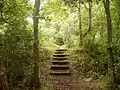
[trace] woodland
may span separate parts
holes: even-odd
[[[49,73],[49,68],[53,53],[57,49],[61,49],[59,48],[67,49],[69,54],[70,64],[75,73],[72,73],[77,77],[78,83],[75,85],[78,86],[74,90],[120,90],[120,30],[120,0],[0,0],[0,90],[71,90],[73,89],[53,89],[53,87],[50,79],[51,75]],[[92,89],[81,89],[80,85],[87,87]],[[101,89],[95,89],[96,87]]]

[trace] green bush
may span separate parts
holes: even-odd
[[[57,36],[56,41],[55,43],[60,46],[64,45],[64,41],[62,37],[58,37]]]

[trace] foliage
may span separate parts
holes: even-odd
[[[29,14],[28,10],[29,12],[31,8],[28,3],[27,5],[27,0],[15,1],[17,0],[3,0],[2,4],[3,3],[4,3],[3,6],[1,13],[1,19],[2,19],[0,24],[1,32],[2,35],[1,38],[2,43],[0,49],[0,56],[2,56],[2,61],[7,71],[6,74],[8,77],[8,82],[11,89],[19,84],[22,84],[24,79],[27,75],[28,73],[26,72],[30,72],[31,56],[32,58],[30,51],[31,53],[32,47],[32,32],[26,29],[28,28],[26,27],[28,23],[27,22],[25,19]]]
[[[100,82],[100,78],[105,76],[106,79],[108,74],[107,70],[108,66],[106,49],[107,45],[107,26],[106,28],[107,23],[104,21],[106,20],[104,8],[102,0],[92,0],[92,24],[91,31],[84,37],[83,38],[83,46],[79,47],[80,34],[79,25],[78,4],[78,0],[42,0],[41,2],[42,4],[41,9],[39,15],[39,39],[40,43],[39,47],[40,51],[39,53],[40,57],[40,64],[42,69],[47,71],[47,60],[50,60],[51,52],[57,48],[62,47],[70,48],[68,49],[72,50],[70,52],[72,61],[72,65],[74,69],[78,71],[80,75],[84,76],[84,78],[92,78],[95,80],[99,80]],[[0,53],[0,61],[2,61],[3,67],[1,68],[5,68],[8,81],[11,90],[13,90],[12,87],[17,87],[24,88],[24,84],[29,75],[33,73],[33,37],[33,29],[32,22],[28,21],[27,18],[31,18],[33,11],[33,7],[28,0],[1,0],[0,3]],[[120,1],[118,0],[111,0],[111,16],[112,20],[113,32],[112,40],[113,38],[113,47],[114,61],[116,78],[116,82],[120,85],[120,60],[119,62],[120,56],[120,9],[119,11]],[[87,32],[88,26],[88,0],[81,0],[81,19],[82,31],[83,33]],[[46,84],[45,77],[44,75],[40,77],[45,80],[41,83],[44,83],[45,86]],[[109,81],[105,80],[105,84]],[[41,71],[42,75],[44,71]]]

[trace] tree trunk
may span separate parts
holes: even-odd
[[[9,86],[8,85],[6,72],[7,72],[3,65],[2,61],[0,61],[0,90],[9,90]]]
[[[79,2],[78,12],[79,18],[79,25],[80,35],[80,39],[79,46],[82,46],[83,44],[82,31],[82,30],[81,17],[81,0],[79,0]]]
[[[112,49],[112,25],[111,20],[110,7],[110,1],[108,0],[103,0],[105,10],[106,14],[107,22],[107,35],[108,33],[107,39],[108,43],[107,41],[108,48],[107,46],[108,61],[108,68],[109,82],[109,90],[115,90],[116,89],[115,80],[115,74],[114,63],[114,59]]]
[[[33,17],[33,21],[34,35],[34,45],[33,50],[34,64],[34,71],[33,69],[34,73],[33,78],[33,82],[35,82],[33,86],[35,86],[32,88],[40,86],[39,79],[39,44],[38,31],[39,15],[40,4],[40,0],[35,0],[34,9]]]
[[[88,7],[89,5],[88,12],[88,29],[86,33],[84,34],[83,35],[84,38],[91,30],[92,22],[92,0],[88,0]]]
[[[91,14],[92,8],[92,0],[88,0],[89,12],[88,10],[89,14],[89,18],[88,23],[89,21],[88,26],[88,31],[91,31],[92,19],[92,12]]]

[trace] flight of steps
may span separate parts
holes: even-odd
[[[50,75],[54,75],[59,76],[57,75],[62,76],[67,76],[65,75],[70,76],[71,74],[69,64],[70,66],[70,64],[68,60],[68,58],[67,49],[59,49],[55,51],[53,55],[53,61],[50,63],[52,64],[50,68],[51,70]]]
[[[52,77],[52,81],[54,90],[73,90],[72,87],[72,80],[71,75],[72,77],[71,73],[70,62],[68,58],[69,54],[68,56],[68,52],[67,49],[57,49],[59,50],[55,50],[55,52],[53,54],[53,60],[51,62],[50,70],[50,74]]]

